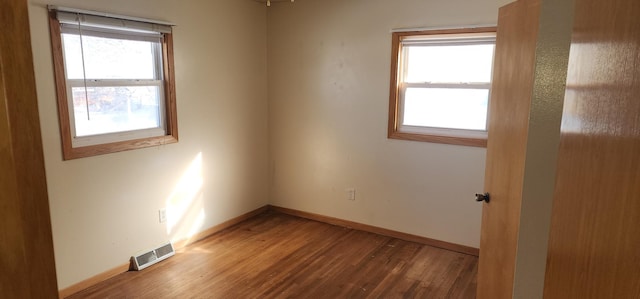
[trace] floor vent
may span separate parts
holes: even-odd
[[[139,271],[152,265],[168,258],[174,255],[175,253],[174,249],[171,243],[168,243],[159,247],[149,251],[143,252],[137,255],[131,257],[131,269],[134,270]]]

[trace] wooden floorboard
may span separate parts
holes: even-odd
[[[140,272],[126,272],[73,295],[67,298],[475,298],[477,257],[402,240],[269,211],[252,218],[191,245],[178,252],[175,256]]]

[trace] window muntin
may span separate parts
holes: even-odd
[[[164,24],[155,24],[143,19],[130,20],[90,14],[53,10],[50,14],[50,26],[52,33],[52,45],[55,62],[59,112],[64,158],[70,159],[176,142],[177,137],[171,27]]]
[[[495,28],[483,28],[474,32],[467,32],[463,30],[408,32],[394,32],[394,51],[390,104],[389,137],[393,138],[481,146],[486,144],[488,106],[490,91],[493,57],[495,45]]]

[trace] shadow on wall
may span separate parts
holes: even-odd
[[[166,212],[166,225],[167,233],[174,247],[176,243],[185,244],[189,244],[192,238],[202,229],[206,216],[204,208],[203,195],[202,154],[200,151],[194,158],[168,197],[165,204]]]

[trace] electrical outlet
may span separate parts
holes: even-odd
[[[166,209],[163,208],[158,211],[159,213],[159,221],[160,223],[164,223],[166,220]]]
[[[346,198],[348,200],[355,201],[356,197],[356,192],[355,188],[347,188],[346,190],[345,188]]]

